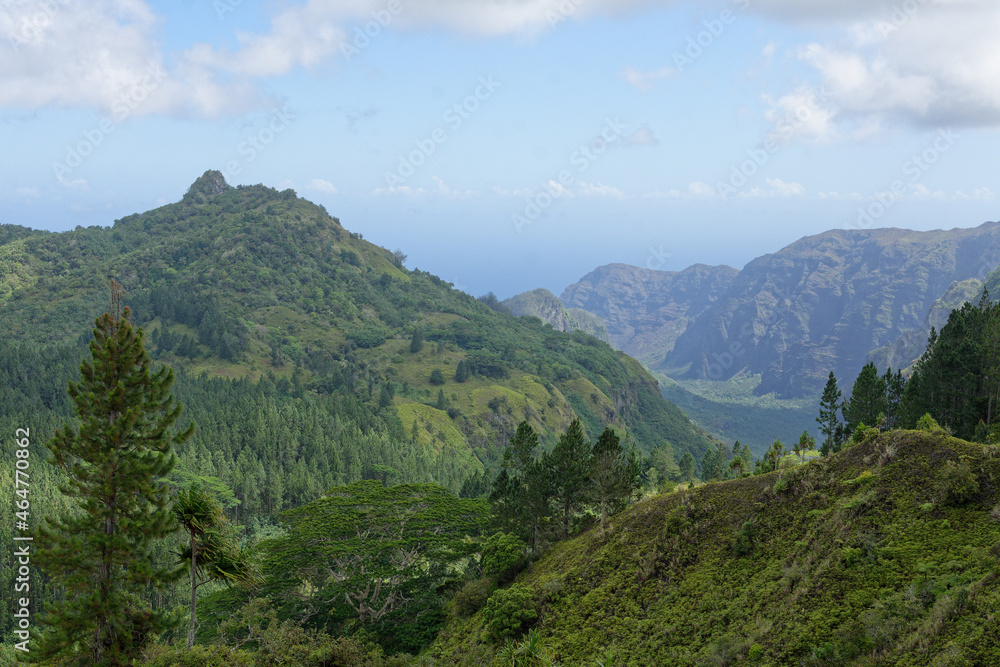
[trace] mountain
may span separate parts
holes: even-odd
[[[892,342],[904,331],[919,328],[932,304],[955,282],[984,276],[1000,263],[1000,223],[987,223],[973,229],[921,232],[898,229],[836,230],[801,239],[776,253],[751,261],[734,280],[724,296],[684,331],[660,367],[687,367],[686,376],[726,380],[740,372],[760,373],[763,380],[756,391],[790,397],[818,392],[831,369],[838,377],[852,380],[872,350]]]
[[[560,299],[568,307],[581,309],[599,316],[607,325],[609,340],[613,346],[648,364],[659,363],[690,323],[707,309],[726,289],[739,272],[728,266],[695,265],[678,272],[652,270],[621,264],[611,264],[599,267],[565,289]]]
[[[932,329],[939,331],[947,322],[952,310],[959,308],[966,302],[977,302],[982,292],[984,282],[976,278],[953,282],[942,296],[932,303],[920,328],[904,332],[892,343],[873,350],[867,359],[874,362],[879,369],[890,368],[908,370],[925,350]]]
[[[609,342],[607,327],[600,317],[579,308],[567,308],[547,289],[540,288],[516,295],[501,302],[516,316],[530,316],[537,317],[560,331],[570,332],[580,330],[605,342]]]
[[[490,630],[513,616],[537,632],[541,646],[561,664],[730,665],[1000,665],[1000,625],[992,621],[1000,596],[995,582],[1000,562],[995,525],[1000,519],[1000,462],[992,448],[955,439],[939,431],[894,431],[871,437],[834,456],[755,477],[718,483],[646,499],[615,517],[604,534],[598,527],[556,546],[518,574],[473,582],[431,650],[441,664],[474,664],[474,658],[495,651]]]
[[[549,445],[579,416],[593,438],[609,423],[629,432],[644,452],[669,440],[679,455],[687,450],[700,457],[713,440],[660,396],[657,381],[637,362],[580,330],[568,335],[536,320],[497,312],[430,273],[404,268],[401,256],[370,243],[346,229],[323,208],[300,198],[291,190],[279,191],[261,185],[231,187],[216,170],[197,178],[180,202],[118,220],[112,225],[51,234],[8,225],[0,229],[0,322],[7,344],[77,350],[88,337],[95,317],[106,309],[109,277],[118,279],[155,358],[176,368],[193,395],[204,396],[216,379],[268,380],[296,401],[335,400],[338,417],[364,430],[381,432],[393,449],[411,447],[431,458],[415,481],[439,481],[456,489],[463,477],[496,463],[519,421],[527,419]],[[329,464],[341,471],[330,478],[337,484],[388,465],[400,481],[407,479],[396,463],[372,460],[366,473],[346,460]],[[294,467],[295,455],[289,454],[275,466]],[[219,444],[200,442],[209,452]]]

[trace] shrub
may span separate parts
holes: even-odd
[[[918,430],[935,433],[934,432],[944,433],[944,430],[929,413],[926,413],[917,421],[916,428]]]
[[[487,631],[492,639],[497,642],[517,637],[521,634],[529,623],[537,618],[537,613],[534,607],[531,590],[522,584],[516,583],[507,588],[498,590],[492,594],[486,602],[483,612],[484,623]]]
[[[945,500],[954,504],[962,504],[970,500],[979,490],[979,482],[969,468],[968,464],[964,462],[957,464],[951,461],[946,461],[942,467],[939,482],[939,488]]]
[[[482,549],[481,562],[484,575],[490,575],[499,574],[513,567],[523,557],[526,545],[522,540],[513,534],[497,533],[487,539]]]
[[[751,554],[753,552],[755,544],[755,539],[754,535],[755,531],[753,523],[747,520],[743,525],[740,531],[736,536],[732,544],[733,551],[738,555],[743,556]]]
[[[429,382],[433,385],[441,385],[445,384],[445,379],[443,373],[441,369],[436,368],[430,373]]]
[[[483,608],[494,588],[493,578],[484,577],[479,579],[467,581],[456,593],[452,601],[452,609],[457,616],[470,616]]]

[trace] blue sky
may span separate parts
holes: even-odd
[[[833,228],[906,227],[916,229],[971,227],[995,218],[1000,115],[1000,7],[992,0],[353,0],[261,3],[248,0],[0,0],[0,130],[6,157],[0,164],[0,222],[53,230],[103,224],[177,200],[205,169],[222,169],[230,182],[293,188],[375,243],[409,253],[408,265],[430,271],[476,295],[492,290],[502,297],[543,285],[557,293],[596,266],[615,261],[674,271],[696,262],[737,266],[807,235]]]

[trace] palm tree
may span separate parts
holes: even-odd
[[[259,579],[258,571],[248,552],[240,548],[235,538],[235,531],[226,518],[218,501],[196,483],[188,489],[180,491],[174,505],[174,514],[189,535],[189,543],[178,552],[179,561],[190,564],[191,592],[190,612],[191,616],[187,642],[187,648],[193,647],[196,624],[196,604],[197,588],[212,581],[219,580],[228,586],[237,585],[248,589],[255,587]]]

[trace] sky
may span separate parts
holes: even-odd
[[[222,171],[229,183],[293,188],[372,242],[408,254],[407,267],[425,269],[477,296],[493,290],[501,299],[538,286],[560,291],[602,263],[622,262],[659,270],[679,270],[694,263],[742,265],[808,235],[834,229],[973,227],[995,219],[1000,173],[993,164],[1000,148],[1000,4],[993,0],[363,0],[254,2],[250,0],[0,0],[0,222],[56,231],[98,225],[179,200],[193,181],[209,168]]]

